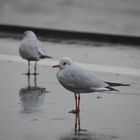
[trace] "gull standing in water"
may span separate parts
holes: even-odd
[[[75,101],[75,109],[69,112],[72,113],[76,113],[76,114],[80,112],[80,94],[83,93],[99,92],[108,91],[119,91],[111,87],[110,85],[118,86],[120,85],[124,86],[128,86],[126,84],[114,83],[109,82],[105,82],[95,77],[89,72],[82,68],[74,64],[74,63],[70,58],[66,57],[65,57],[61,59],[58,65],[51,66],[54,68],[58,67],[59,69],[59,71],[57,73],[57,78],[61,85],[68,90],[72,91],[74,93]]]
[[[22,58],[27,60],[28,62],[28,72],[25,74],[29,75],[31,74],[30,71],[30,61],[35,61],[34,69],[34,73],[32,74],[37,75],[37,61],[41,60],[39,59],[49,58],[53,58],[51,57],[45,54],[47,53],[43,50],[42,45],[42,44],[38,39],[36,35],[33,31],[25,31],[24,33],[23,40],[19,48],[19,53]]]

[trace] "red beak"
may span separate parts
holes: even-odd
[[[52,68],[59,68],[61,66],[59,65],[53,65]]]

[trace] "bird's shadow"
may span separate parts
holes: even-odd
[[[42,87],[39,87],[37,84],[37,76],[34,76],[33,84],[32,86],[31,79],[31,75],[28,75],[27,78],[27,86],[23,88],[22,87],[19,91],[19,95],[21,102],[22,108],[21,112],[24,113],[31,113],[39,111],[40,107],[43,105],[44,101],[45,94],[49,91],[46,91],[46,88]]]

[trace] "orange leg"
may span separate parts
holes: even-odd
[[[80,94],[78,94],[78,102],[77,109],[80,113]]]
[[[80,112],[80,94],[78,93],[76,93],[74,94],[75,98],[75,109],[69,112],[70,113],[75,113],[76,114]]]

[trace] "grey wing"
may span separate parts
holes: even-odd
[[[52,58],[52,57],[47,55],[46,50],[45,48],[39,40],[36,40],[36,45],[37,43],[36,47],[38,51],[39,58],[41,59],[48,58]]]
[[[42,44],[38,39],[36,43],[37,43],[37,48],[40,56],[45,56],[46,54],[46,52]]]
[[[41,59],[48,58],[52,58],[52,57],[47,55],[46,50],[45,48],[39,40],[37,40],[37,47],[39,54],[39,58]]]
[[[80,90],[84,89],[97,88],[103,88],[108,86],[109,85],[104,82],[96,78],[90,73],[87,71],[80,68],[76,66],[68,69],[65,69],[61,75],[60,79],[59,79],[61,84],[72,89],[76,89]]]

